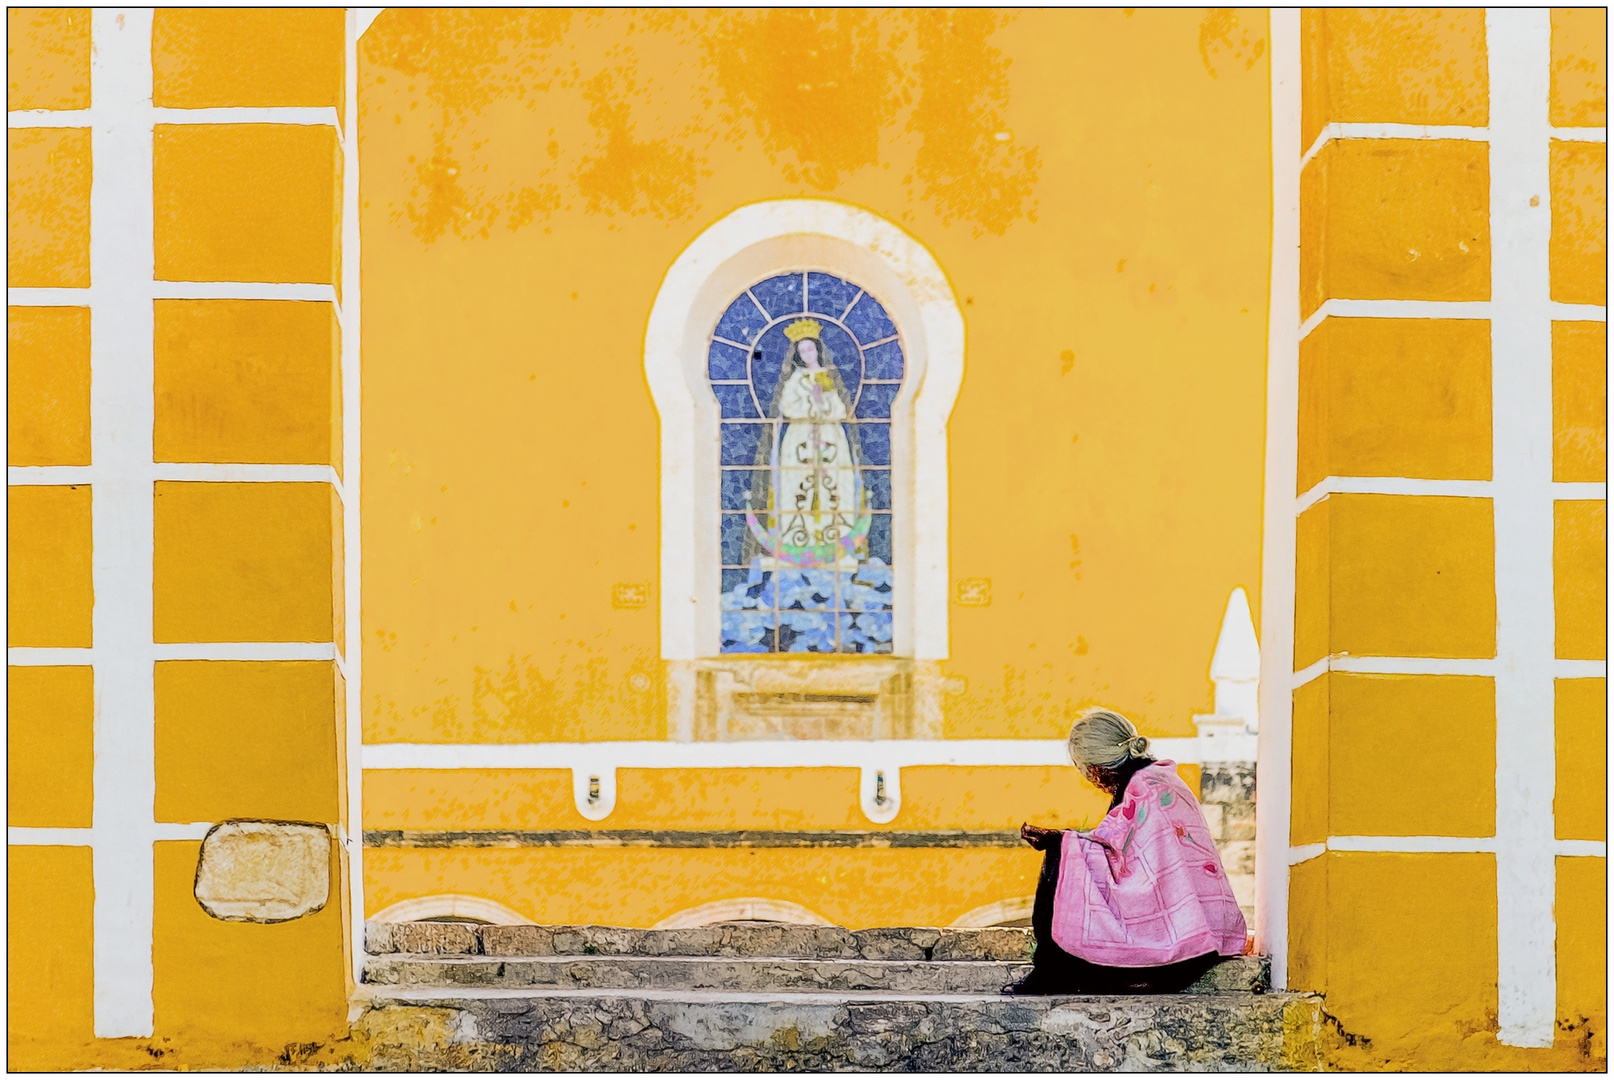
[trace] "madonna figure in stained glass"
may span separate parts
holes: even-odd
[[[823,340],[821,323],[804,317],[784,328],[790,344],[781,377],[767,414],[776,421],[765,473],[759,470],[747,508],[747,524],[760,549],[762,567],[770,570],[791,567],[834,567],[855,570],[866,558],[870,517],[858,463],[843,423],[849,418],[848,395]]]

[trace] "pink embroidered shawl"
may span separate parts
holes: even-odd
[[[1162,760],[1138,770],[1129,781],[1123,800],[1090,834],[1064,832],[1052,923],[1052,939],[1066,952],[1093,963],[1121,967],[1156,967],[1212,952],[1232,957],[1243,952],[1248,931],[1195,798],[1177,774],[1174,762]]]

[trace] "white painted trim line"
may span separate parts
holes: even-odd
[[[1299,340],[1303,340],[1327,318],[1379,318],[1488,320],[1491,316],[1492,301],[1439,301],[1376,299],[1336,299],[1328,299],[1300,324]]]
[[[1595,660],[1554,659],[1554,679],[1606,678],[1607,661]]]
[[[326,302],[337,305],[336,289],[333,285],[313,283],[239,282],[201,282],[156,280],[151,285],[155,299],[281,300],[287,301]]]
[[[1571,304],[1553,301],[1550,306],[1551,315],[1554,321],[1582,321],[1607,322],[1607,307],[1602,305]]]
[[[158,107],[151,109],[156,124],[184,125],[268,124],[302,126],[326,126],[340,128],[336,107],[282,107],[224,107],[190,108]]]
[[[92,484],[93,466],[7,466],[7,486],[79,486]]]
[[[1501,669],[1497,659],[1468,659],[1401,657],[1371,657],[1340,655],[1319,660],[1294,673],[1290,685],[1291,689],[1298,689],[1329,671],[1359,674],[1404,675],[1442,675],[1496,677]],[[1555,659],[1552,664],[1552,674],[1554,679],[1606,678],[1606,661]]]
[[[66,306],[90,306],[92,302],[93,288],[74,288],[7,287],[8,306],[39,306],[43,307]]]
[[[7,120],[9,129],[38,128],[86,128],[92,125],[92,112],[86,108],[76,110],[28,110],[8,111]]]
[[[1496,606],[1496,849],[1499,1042],[1522,1047],[1550,1047],[1554,1043],[1557,993],[1553,795],[1556,778],[1553,702],[1554,650],[1552,320],[1549,250],[1552,227],[1549,104],[1552,20],[1547,9],[1491,9],[1485,11],[1490,103],[1491,363]]]
[[[1297,476],[1299,307],[1301,132],[1301,29],[1298,9],[1269,10],[1272,214],[1262,521],[1258,766],[1260,793],[1256,806],[1255,899],[1255,947],[1271,957],[1273,987],[1288,987],[1289,850],[1291,791],[1292,694],[1289,686],[1294,646],[1295,538],[1293,499]]]
[[[1386,477],[1330,476],[1322,480],[1295,500],[1295,517],[1299,516],[1312,506],[1332,495],[1341,494],[1375,494],[1405,496],[1438,496],[1476,498],[1489,498],[1491,494],[1491,481]]]
[[[92,157],[90,273],[95,286],[91,308],[91,457],[96,469],[92,522],[94,680],[93,853],[94,1034],[101,1038],[148,1037],[153,1033],[152,954],[155,879],[151,845],[155,791],[154,736],[154,668],[149,658],[152,639],[153,502],[150,484],[154,398],[153,235],[152,10],[96,8],[91,13]]]
[[[860,768],[873,763],[896,768],[936,765],[975,766],[1069,766],[1065,740],[1061,739],[987,739],[979,740],[829,740],[717,742],[632,741],[519,744],[461,744],[365,743],[364,770],[524,768],[529,769],[570,769],[608,761],[613,768]],[[1150,738],[1152,754],[1182,764],[1199,764],[1201,741],[1198,737]]]
[[[1349,853],[1497,853],[1497,839],[1493,837],[1394,836],[1332,836],[1323,842],[1289,847],[1291,866],[1312,859],[1327,851]],[[1576,840],[1555,840],[1551,846],[1552,855],[1568,857],[1606,857],[1606,843],[1602,841]]]
[[[1288,865],[1293,866],[1310,860],[1319,857],[1327,851],[1327,843],[1320,842],[1310,844],[1288,847]]]
[[[7,647],[7,666],[27,667],[38,666],[87,666],[93,664],[94,652],[93,648],[17,647]]]
[[[1607,501],[1607,483],[1587,482],[1553,482],[1551,486],[1554,501]]]
[[[1606,842],[1602,841],[1578,840],[1560,840],[1556,841],[1555,854],[1560,857],[1589,857],[1606,858]]]
[[[1563,141],[1607,142],[1607,127],[1554,127],[1550,129],[1552,139]]]
[[[93,839],[93,828],[54,828],[8,827],[8,845],[19,846],[91,846]]]
[[[231,661],[254,662],[287,661],[315,661],[336,662],[342,659],[334,643],[264,642],[231,642],[227,643],[158,643],[151,647],[153,661]]]
[[[1451,125],[1422,125],[1391,123],[1332,123],[1325,126],[1300,160],[1300,167],[1302,171],[1327,143],[1336,140],[1375,140],[1390,139],[1488,141],[1490,137],[1489,129],[1482,127]]]
[[[343,484],[335,469],[328,465],[233,463],[158,463],[150,466],[151,480],[181,482],[327,483],[342,495]],[[95,465],[83,466],[7,466],[7,479],[10,486],[67,485],[94,484],[97,471]]]
[[[8,844],[20,846],[90,846],[127,842],[129,834],[127,830],[121,830],[114,837],[94,828],[50,828],[8,827]],[[148,843],[168,841],[201,841],[213,826],[213,822],[177,823],[154,822],[149,825],[147,836],[135,838],[134,843]]]

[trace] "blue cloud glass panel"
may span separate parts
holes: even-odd
[[[753,286],[751,291],[772,319],[791,314],[800,314],[804,312],[803,275],[798,272],[769,279]]]
[[[904,374],[905,363],[900,344],[895,341],[890,341],[864,351],[865,377],[869,379],[890,380],[901,380]]]
[[[748,376],[748,354],[745,350],[715,341],[710,344],[708,363],[708,378],[714,380],[746,380]]]
[[[894,384],[870,384],[863,387],[858,400],[855,416],[859,418],[877,418],[890,419],[892,402],[901,386]]]
[[[861,290],[856,285],[830,275],[815,272],[807,275],[808,311],[839,319]]]
[[[722,580],[721,610],[738,610],[755,607],[755,599],[747,597],[751,572],[749,568],[726,568],[721,570]]]
[[[770,320],[755,304],[748,295],[742,294],[730,306],[719,321],[715,335],[734,342],[749,345]]]
[[[721,427],[720,437],[721,441],[720,460],[723,465],[756,465],[758,450],[762,442],[765,424],[723,423]]]
[[[758,413],[752,397],[751,389],[748,385],[726,384],[715,384],[711,387],[721,406],[721,416],[725,419],[735,418],[742,419],[758,417]]]
[[[780,611],[778,639],[781,651],[796,653],[811,652],[836,652],[836,630],[838,618],[833,612]]]
[[[775,651],[775,615],[770,611],[723,611],[721,615],[721,650],[725,653],[767,653]]]
[[[866,345],[895,335],[896,328],[881,305],[871,296],[865,294],[848,313],[843,321],[861,343]]]
[[[889,566],[892,561],[892,523],[890,513],[878,513],[871,516],[868,538],[870,559],[878,559]]]
[[[843,614],[839,616],[842,651],[869,653],[890,653],[892,648],[893,616],[888,612],[864,612],[856,614]]]
[[[830,323],[822,323],[822,340],[832,359],[833,364],[848,394],[849,404],[857,399],[858,390],[863,378],[861,352],[854,340],[843,328]]]
[[[867,421],[854,425],[859,441],[862,453],[862,463],[868,465],[891,465],[891,451],[889,427],[888,423],[877,421]]]
[[[720,541],[722,564],[726,566],[738,565],[742,563],[744,548],[744,539],[748,532],[747,522],[744,514],[723,514],[721,518]]]

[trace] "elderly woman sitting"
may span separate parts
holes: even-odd
[[[1090,782],[1113,797],[1109,813],[1091,832],[1059,831],[1023,824],[1022,839],[1045,854],[1031,921],[1036,944],[1031,974],[1003,991],[1014,994],[1168,993],[1182,991],[1221,959],[1244,951],[1247,929],[1196,800],[1170,762],[1148,756],[1148,742],[1125,717],[1107,710],[1089,710],[1073,725],[1068,744],[1069,756]]]

